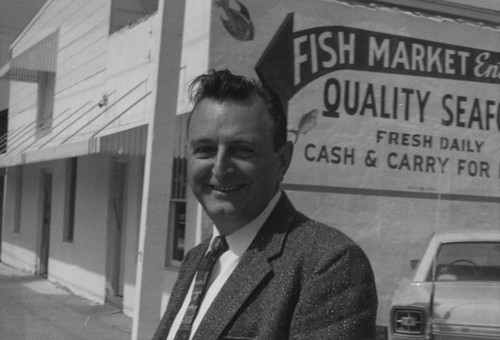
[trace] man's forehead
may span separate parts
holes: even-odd
[[[247,108],[251,110],[258,106],[260,112],[265,113],[269,116],[269,112],[264,100],[260,96],[254,95],[241,99],[237,99],[229,98],[219,99],[208,97],[202,99],[195,105],[190,113],[189,119],[192,119],[193,116],[199,114],[202,108],[206,108],[206,106],[214,106],[214,107],[226,105],[233,106],[237,106]]]
[[[261,98],[255,96],[253,99],[251,98],[247,100],[218,100],[210,98],[205,98],[201,100],[189,114],[187,125],[188,131],[195,120],[198,122],[204,122],[218,119],[218,114],[223,115],[225,119],[231,119],[232,116],[236,117],[240,117],[244,116],[244,120],[248,123],[254,121],[258,123],[263,123],[272,127],[273,121],[268,109]]]

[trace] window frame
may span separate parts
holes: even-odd
[[[39,137],[45,135],[51,129],[53,117],[54,107],[55,85],[55,72],[49,72],[39,71],[38,74],[37,113],[37,122],[36,120],[37,133]]]

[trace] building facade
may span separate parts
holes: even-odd
[[[0,161],[5,172],[5,196],[2,253],[3,262],[30,272],[41,274],[69,288],[76,293],[100,302],[115,296],[134,297],[126,292],[133,288],[135,280],[135,257],[139,227],[147,130],[152,111],[151,94],[154,88],[154,30],[157,24],[157,3],[151,1],[148,7],[135,7],[133,2],[94,1],[82,3],[74,1],[48,1],[12,45],[12,59],[2,70],[2,79],[11,81],[8,132],[3,139],[5,149]],[[125,310],[131,310],[132,300],[125,298]]]
[[[315,1],[308,5],[301,1],[213,1],[95,0],[89,1],[48,0],[11,46],[11,61],[0,70],[0,80],[11,82],[7,129],[1,140],[0,166],[4,180],[0,261],[28,272],[44,275],[75,293],[98,302],[118,302],[133,320],[133,339],[149,339],[166,306],[185,252],[210,234],[211,224],[186,186],[186,114],[192,109],[186,94],[190,80],[210,68],[225,68],[263,80],[278,91],[289,108],[289,136],[295,143],[294,162],[283,187],[299,210],[344,232],[361,245],[374,266],[380,301],[378,324],[387,325],[391,298],[398,282],[411,273],[410,260],[419,257],[432,233],[448,230],[474,228],[499,228],[498,154],[500,107],[497,97],[500,71],[491,66],[483,78],[468,73],[473,59],[488,53],[498,56],[500,15],[467,6],[421,1]],[[365,59],[356,56],[368,52]]]

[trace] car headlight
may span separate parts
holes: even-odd
[[[425,313],[423,309],[416,308],[412,307],[394,307],[392,313],[392,329],[394,334],[417,335],[423,335],[425,327]]]

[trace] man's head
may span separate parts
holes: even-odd
[[[287,142],[287,114],[282,102],[274,91],[254,79],[249,79],[239,75],[236,75],[227,70],[216,71],[210,70],[207,74],[203,74],[194,79],[189,88],[191,102],[195,105],[191,115],[192,115],[199,103],[205,98],[209,98],[219,102],[228,101],[241,101],[255,96],[261,99],[267,108],[269,115],[273,122],[274,135],[273,138],[273,147],[277,150]]]
[[[188,125],[188,153],[189,157],[188,178],[194,194],[222,233],[229,234],[253,220],[267,205],[277,191],[290,163],[293,147],[291,143],[286,141],[286,116],[285,109],[276,95],[256,81],[234,75],[228,71],[213,71],[195,79],[190,88],[194,105]]]

